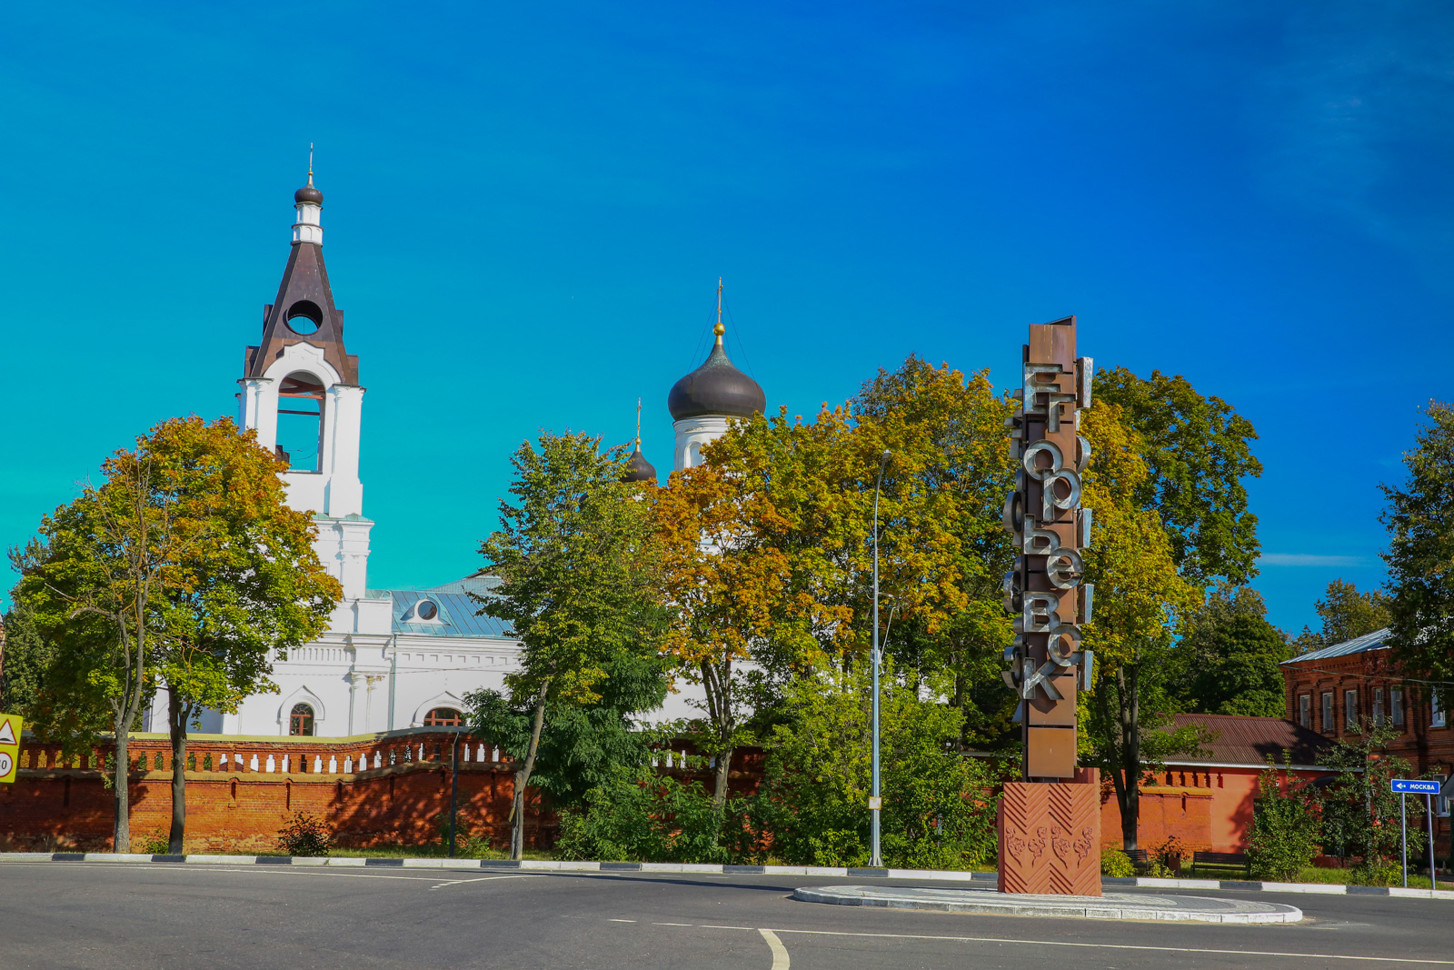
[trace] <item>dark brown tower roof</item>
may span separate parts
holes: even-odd
[[[638,439],[626,465],[626,471],[623,477],[625,481],[634,483],[649,482],[653,484],[657,483],[657,473],[654,467],[645,458],[640,449],[640,443]]]
[[[304,343],[320,348],[326,361],[339,373],[344,384],[358,384],[357,357],[346,353],[343,340],[343,312],[335,307],[320,244],[294,241],[274,303],[265,306],[263,332],[260,345],[246,349],[244,376],[259,378],[289,345]],[[298,205],[321,204],[322,194],[312,187],[311,183],[295,195]],[[302,198],[305,192],[311,192],[309,198]]]
[[[748,417],[765,411],[765,396],[760,386],[731,363],[724,350],[719,323],[715,343],[706,361],[695,370],[677,381],[668,394],[668,408],[674,420],[706,414]]]

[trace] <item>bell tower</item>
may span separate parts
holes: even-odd
[[[366,596],[366,568],[372,522],[362,516],[362,486],[358,475],[363,387],[358,384],[358,359],[345,351],[343,313],[335,307],[322,252],[321,209],[324,195],[313,184],[311,146],[308,183],[294,194],[295,217],[290,252],[274,302],[264,307],[261,343],[246,348],[239,397],[242,427],[256,430],[260,444],[290,462],[283,477],[290,506],[313,513],[320,532],[314,546],[323,564],[344,586],[344,604],[356,618],[346,625],[358,633],[359,601]]]

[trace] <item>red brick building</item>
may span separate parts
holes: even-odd
[[[1282,663],[1289,717],[1302,727],[1330,739],[1350,738],[1354,726],[1384,725],[1397,732],[1387,746],[1387,753],[1409,761],[1414,776],[1435,776],[1447,782],[1454,771],[1454,728],[1426,685],[1403,674],[1387,642],[1387,628],[1297,657]],[[1443,796],[1436,800],[1436,840],[1440,859],[1449,857],[1449,799]]]

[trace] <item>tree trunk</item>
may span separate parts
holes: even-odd
[[[511,859],[519,861],[523,858],[526,789],[533,769],[543,728],[543,722],[550,679],[546,678],[537,692],[532,732],[524,765],[515,774],[514,794],[511,813],[513,822],[511,840]]]
[[[114,807],[113,852],[121,853],[130,852],[129,813],[129,738],[121,720],[115,722]]]
[[[1117,670],[1117,685],[1120,698],[1121,769],[1124,775],[1124,782],[1119,791],[1124,849],[1128,851],[1138,849],[1139,793],[1141,775],[1138,697],[1135,668],[1131,668],[1130,677],[1126,675],[1127,666]]]
[[[170,854],[178,855],[183,854],[186,820],[185,764],[191,706],[181,698],[175,688],[169,686],[168,713],[173,765],[171,789],[172,799],[172,814],[168,850]]]
[[[728,789],[731,761],[735,748],[727,747],[718,756],[713,803],[714,808],[719,809],[724,807]]]

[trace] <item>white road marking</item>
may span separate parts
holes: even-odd
[[[636,923],[637,921],[632,919],[616,918],[608,918],[607,922],[608,921],[622,923]]]
[[[470,879],[454,880],[441,882],[436,885],[429,887],[431,891],[456,885],[504,879],[525,878],[531,877],[535,874],[526,873],[521,874],[515,874],[492,876],[487,876]]]
[[[789,970],[790,964],[789,957],[785,947],[772,930],[760,928],[759,932],[770,947],[773,957],[773,961],[770,970]]]
[[[872,938],[986,943],[1124,950],[1220,955],[1292,958],[1307,960],[1333,960],[1435,966],[1454,966],[1454,960],[1449,960],[1293,952],[1267,951],[1103,943],[1088,943],[1061,941],[1029,941],[1021,939],[834,931],[779,929],[774,932],[782,934],[817,935],[858,938]]]
[[[682,927],[689,928],[694,924],[684,923],[662,922],[655,922],[650,925],[673,927]]]
[[[752,927],[723,925],[705,924],[700,924],[698,928],[751,931]]]

